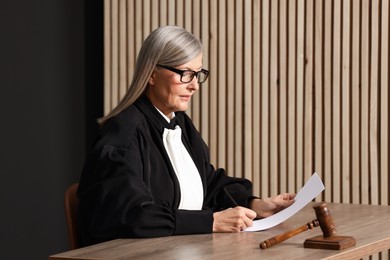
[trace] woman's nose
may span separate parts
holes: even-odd
[[[187,88],[191,90],[197,91],[199,89],[199,85],[197,77],[194,77],[190,83],[188,84]]]

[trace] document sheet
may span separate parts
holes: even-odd
[[[262,219],[256,220],[253,222],[253,226],[248,228],[244,230],[245,232],[252,231],[259,231],[263,230],[268,229],[277,225],[286,220],[295,214],[306,205],[310,202],[317,196],[325,189],[324,185],[321,180],[317,173],[314,173],[301,190],[296,194],[295,201],[292,205],[277,213],[269,217]]]

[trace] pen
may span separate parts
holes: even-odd
[[[223,189],[226,194],[231,201],[234,205],[235,207],[238,206],[237,202],[236,202],[226,189],[226,187],[223,188]]]

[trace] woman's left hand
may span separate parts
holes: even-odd
[[[253,199],[250,203],[250,208],[256,212],[258,218],[264,218],[272,215],[290,206],[291,205],[295,202],[294,197],[295,199],[296,194],[288,193],[284,193],[273,197],[271,197],[264,199],[257,199],[259,198]]]

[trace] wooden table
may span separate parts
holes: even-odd
[[[127,259],[157,259],[161,260],[174,259],[304,259],[356,259],[390,249],[390,206],[359,205],[349,204],[337,204],[329,203],[328,207],[334,219],[338,235],[353,236],[356,240],[356,246],[342,250],[328,250],[303,248],[304,239],[323,234],[319,227],[302,233],[273,247],[263,250],[259,248],[259,243],[273,236],[301,226],[315,218],[313,207],[314,203],[308,205],[295,215],[285,222],[269,230],[258,232],[224,233],[178,236],[147,239],[119,239],[50,256],[49,260],[70,259],[108,259],[112,260]]]

